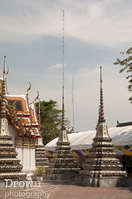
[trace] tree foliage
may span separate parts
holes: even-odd
[[[117,58],[116,60],[117,61],[113,63],[116,65],[120,65],[122,67],[119,72],[122,73],[122,72],[126,72],[127,74],[126,78],[128,81],[128,89],[131,93],[132,91],[132,48],[129,48],[127,51],[122,53],[123,54],[126,56],[125,58],[121,60],[122,59]],[[130,97],[129,100],[132,104],[132,97]]]
[[[48,100],[50,101],[40,101],[40,126],[41,136],[42,134],[44,144],[46,144],[50,141],[57,137],[59,134],[61,127],[61,120],[62,110],[58,109],[57,106],[57,102],[52,100]],[[69,132],[70,126],[69,122],[66,118],[65,123],[65,127]],[[39,104],[37,103],[36,105],[37,109],[37,113],[39,113]]]

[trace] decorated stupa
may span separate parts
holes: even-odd
[[[114,151],[111,137],[109,135],[108,129],[104,116],[103,92],[102,83],[102,67],[100,67],[100,100],[99,115],[98,122],[96,128],[96,135],[94,139],[93,140],[92,148],[90,149],[84,166],[84,170],[80,170],[81,179],[80,177],[80,182],[82,185],[86,185],[102,187],[115,186],[123,186],[125,185],[125,181],[126,171],[123,170],[123,167],[120,161],[116,156],[116,154]]]
[[[66,182],[71,183],[73,182],[75,177],[78,173],[80,169],[79,168],[77,162],[73,156],[70,144],[68,137],[67,132],[65,128],[65,119],[64,96],[64,9],[63,11],[63,27],[62,46],[62,120],[61,127],[58,140],[56,146],[54,155],[51,162],[49,163],[49,167],[47,170],[47,180],[51,180],[57,182],[65,183]]]
[[[75,176],[78,175],[79,170],[80,170],[77,164],[77,162],[73,156],[69,140],[67,135],[67,131],[65,129],[63,125],[62,125],[56,147],[54,155],[52,159],[52,162],[49,163],[49,167],[47,170],[47,180],[53,180],[51,181],[66,183],[64,182],[72,183],[72,181],[74,181]]]
[[[4,55],[3,79],[2,82],[1,94],[0,99],[0,182],[4,182],[6,179],[17,180],[23,180],[27,177],[26,176],[25,174],[21,172],[23,167],[20,163],[20,161],[21,160],[17,159],[17,154],[14,146],[13,145],[12,137],[13,136],[9,135],[9,128],[7,116],[8,117],[7,111],[8,113],[7,106],[6,91],[6,82],[8,71],[6,71],[5,62],[6,57]]]

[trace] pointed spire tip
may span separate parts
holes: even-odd
[[[103,83],[102,78],[102,66],[100,66],[100,101],[99,112],[99,116],[98,123],[103,122],[105,121],[104,116],[104,107],[103,98],[103,94],[102,81]]]

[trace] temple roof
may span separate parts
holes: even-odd
[[[131,126],[132,124],[131,120],[130,122],[121,122],[117,121],[117,123],[116,127],[118,127]]]
[[[10,108],[13,106],[15,106],[15,110],[13,111],[16,111],[16,119],[15,117],[13,122],[12,117],[11,115],[10,125],[11,123],[14,127],[14,125],[13,123],[18,120],[22,120],[21,121],[17,126],[21,127],[20,128],[22,132],[22,130],[21,128],[23,127],[23,131],[25,128],[25,130],[24,134],[20,133],[18,134],[21,135],[27,135],[32,137],[39,136],[40,136],[39,129],[40,128],[39,125],[36,112],[35,105],[34,103],[30,104],[28,100],[28,96],[24,95],[6,95],[7,101],[8,99],[8,104]],[[19,131],[19,128],[16,130]]]
[[[96,132],[95,130],[91,130],[89,131],[81,132],[68,134],[68,137],[71,144],[71,148],[74,149],[86,149],[90,148],[93,141],[94,136],[95,137]],[[128,145],[132,145],[132,126],[127,126],[129,127],[114,127],[107,129],[109,130],[109,134],[112,139],[112,143],[117,146],[119,145],[123,146]],[[47,150],[54,150],[54,149],[56,145],[56,141],[57,143],[58,138],[55,138],[55,139],[48,143],[45,147]]]
[[[31,83],[30,83],[25,95],[11,95],[7,94],[7,77],[9,72],[9,68],[7,67],[6,66],[6,56],[4,56],[3,67],[3,71],[2,78],[0,78],[0,118],[1,126],[0,124],[1,129],[0,130],[4,133],[3,129],[7,129],[5,127],[5,123],[2,121],[6,121],[7,126],[9,122],[9,124],[16,130],[18,136],[40,137],[40,132],[39,134],[40,126],[37,117],[35,106],[36,100],[38,99],[39,95],[35,99],[33,103],[30,103],[29,100],[29,92],[31,89]]]

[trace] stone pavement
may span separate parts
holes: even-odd
[[[21,190],[10,190],[0,191],[0,199],[132,199],[132,189],[126,188],[96,188],[79,186],[71,185],[56,185],[48,183],[45,183],[40,185],[40,187]]]
[[[60,185],[56,191],[52,193],[50,199],[132,199],[132,190],[130,190],[126,188],[97,188],[87,187],[67,185]]]

